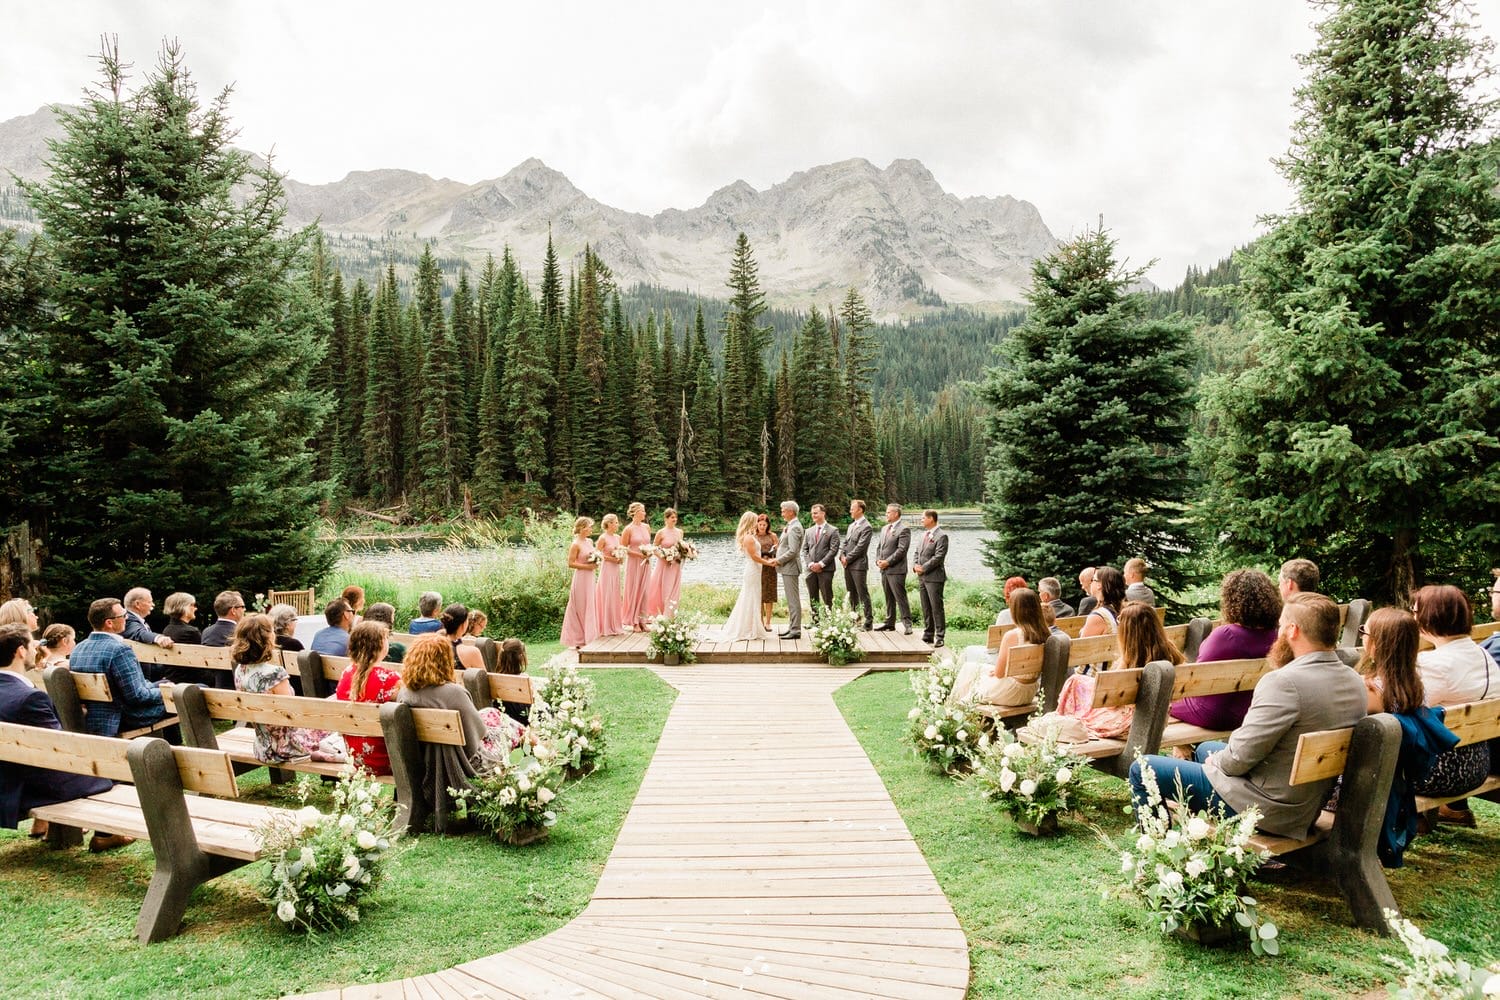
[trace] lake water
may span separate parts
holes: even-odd
[[[362,574],[397,577],[416,582],[449,578],[481,570],[513,557],[519,549],[437,547],[361,548],[346,552],[339,562],[339,571],[358,577]],[[982,561],[982,542],[994,536],[980,526],[976,517],[955,516],[952,522],[944,525],[950,539],[946,564],[949,578],[971,583],[991,583],[995,575]],[[684,582],[737,587],[741,578],[737,552],[732,534],[698,534],[690,536],[699,550],[699,558],[684,566]],[[879,592],[872,561],[871,584]]]

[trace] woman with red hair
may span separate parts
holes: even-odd
[[[1016,623],[1009,605],[1011,596],[1016,590],[1029,587],[1024,577],[1018,575],[1007,578],[1004,583],[1002,593],[1007,606],[1000,611],[995,620],[995,625],[1011,625]]]

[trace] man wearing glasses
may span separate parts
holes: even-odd
[[[135,654],[122,638],[126,617],[125,609],[117,598],[101,598],[91,603],[87,618],[93,631],[76,646],[69,658],[69,670],[79,673],[100,673],[106,675],[114,700],[110,702],[90,702],[85,717],[86,728],[91,734],[115,737],[122,731],[129,731],[153,725],[167,716],[159,688],[147,682]],[[178,742],[177,731],[175,727],[160,734],[171,742]]]
[[[1500,569],[1497,569],[1489,590],[1492,620],[1500,621]],[[1497,632],[1481,643],[1481,648],[1485,649],[1500,667],[1500,632]],[[1492,748],[1496,745],[1492,743]]]
[[[218,594],[214,601],[213,608],[216,620],[202,631],[202,646],[226,647],[231,645],[238,622],[246,615],[246,605],[239,592],[225,591]]]

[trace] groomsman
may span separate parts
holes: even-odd
[[[948,536],[938,525],[938,513],[928,508],[923,515],[924,533],[917,545],[913,560],[913,570],[919,576],[921,609],[924,622],[923,641],[937,647],[944,647],[945,629],[944,587],[946,582],[945,561],[948,545]]]
[[[867,576],[868,560],[868,550],[874,530],[865,516],[866,505],[863,500],[855,499],[850,502],[851,523],[843,539],[840,563],[844,566],[846,588],[851,609],[858,613],[862,607],[865,631],[872,628],[873,616]]]
[[[911,635],[911,618],[904,580],[907,572],[911,530],[901,521],[902,506],[892,503],[886,507],[886,522],[877,547],[877,566],[881,572],[881,579],[885,603],[885,621],[875,631],[894,630],[898,609],[905,634]]]
[[[826,509],[821,503],[811,506],[812,526],[805,535],[802,552],[807,571],[806,578],[813,621],[819,621],[821,607],[832,608],[834,561],[840,550],[840,537],[836,528],[826,522]]]

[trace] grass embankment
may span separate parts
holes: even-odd
[[[610,742],[606,769],[565,787],[559,822],[547,842],[524,848],[508,848],[478,834],[455,837],[425,835],[406,842],[361,924],[337,935],[306,938],[282,932],[255,893],[264,862],[224,875],[195,892],[180,936],[146,947],[134,939],[135,922],[152,870],[152,852],[144,841],[105,855],[90,855],[84,850],[53,851],[15,831],[0,831],[0,918],[6,929],[6,965],[11,994],[56,997],[269,997],[423,974],[532,941],[566,923],[586,906],[649,762],[675,695],[670,687],[645,670],[592,671]],[[292,805],[288,791],[265,784],[265,771],[241,779],[249,800]]]
[[[878,771],[952,904],[970,944],[972,998],[1171,997],[1336,997],[1378,990],[1391,974],[1380,955],[1405,955],[1398,942],[1351,928],[1347,907],[1331,882],[1313,877],[1253,887],[1262,916],[1281,927],[1282,958],[1254,959],[1247,948],[1209,950],[1163,938],[1141,905],[1115,891],[1123,885],[1118,854],[1104,845],[1089,827],[1094,824],[1123,844],[1130,839],[1125,783],[1090,771],[1074,812],[1064,817],[1062,836],[1039,840],[1020,833],[1011,820],[957,781],[935,774],[901,739],[911,698],[906,674],[869,675],[841,689],[835,699]],[[1386,873],[1404,915],[1466,959],[1487,962],[1500,956],[1500,805],[1475,800],[1478,830],[1443,827],[1406,854],[1406,867]]]

